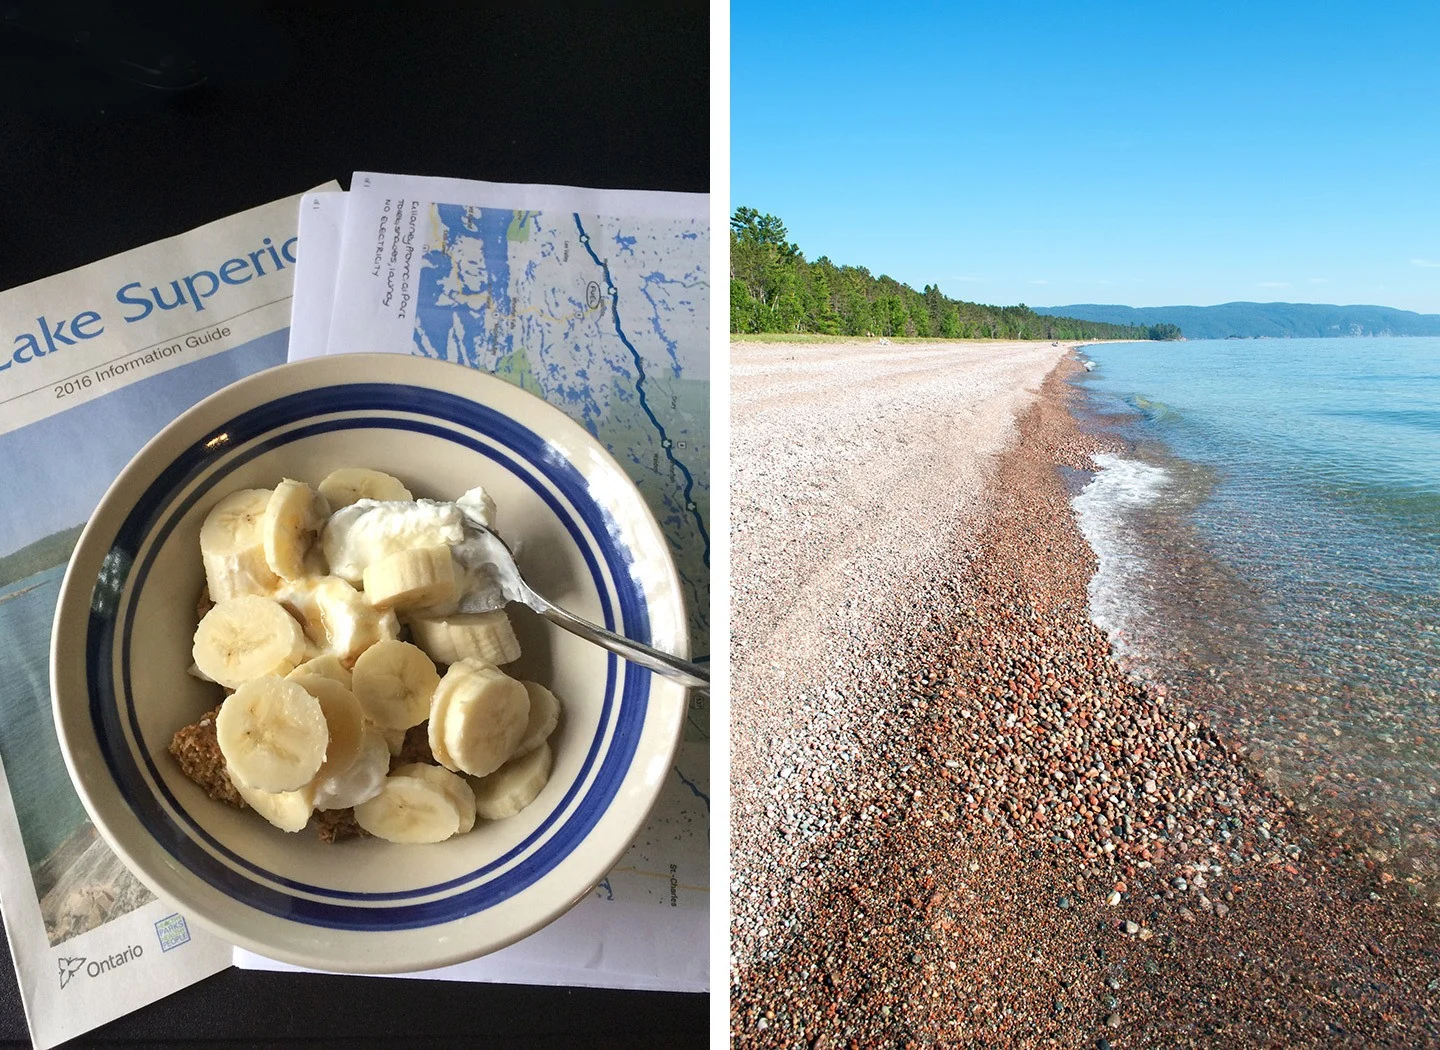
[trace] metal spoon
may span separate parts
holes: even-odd
[[[709,668],[689,662],[595,625],[555,605],[532,589],[522,577],[511,550],[498,535],[468,515],[461,513],[466,534],[467,557],[473,551],[476,555],[475,561],[491,571],[495,587],[467,595],[461,602],[460,611],[466,613],[488,612],[502,607],[510,601],[524,604],[558,626],[644,667],[692,687],[709,690]]]

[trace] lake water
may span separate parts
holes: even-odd
[[[1403,339],[1241,340],[1099,345],[1084,349],[1097,368],[1076,381],[1085,394],[1082,418],[1125,437],[1129,451],[1098,457],[1099,471],[1074,501],[1080,526],[1101,562],[1090,588],[1092,615],[1143,670],[1179,684],[1183,696],[1251,751],[1257,765],[1291,794],[1358,831],[1370,847],[1428,883],[1436,881],[1440,851],[1440,338]]]
[[[28,862],[33,865],[46,857],[88,821],[87,815],[69,780],[52,720],[48,665],[50,631],[65,566],[61,565],[0,588],[0,639],[6,647],[5,674],[0,680],[0,721],[5,726],[0,738],[0,752],[19,819]]]

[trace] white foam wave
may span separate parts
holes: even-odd
[[[1171,480],[1169,473],[1162,467],[1108,453],[1094,455],[1097,473],[1087,486],[1071,500],[1080,531],[1097,558],[1098,566],[1088,585],[1091,616],[1117,646],[1125,649],[1124,636],[1132,632],[1143,612],[1140,602],[1149,565],[1135,530],[1134,512],[1160,500]]]

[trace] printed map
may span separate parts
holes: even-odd
[[[414,352],[494,372],[562,409],[601,441],[630,474],[651,507],[669,540],[686,592],[693,658],[709,659],[709,229],[703,220],[607,217],[560,211],[527,211],[435,204],[421,211],[424,246],[416,296]],[[596,895],[614,896],[622,879],[630,892],[666,905],[702,904],[708,882],[708,698],[694,697],[675,769],[643,835]]]

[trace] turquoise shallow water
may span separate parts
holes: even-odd
[[[0,711],[6,731],[0,737],[0,750],[19,821],[29,864],[40,862],[88,821],[87,815],[69,780],[52,720],[48,665],[50,631],[64,569],[62,565],[0,588],[0,637],[7,645],[6,674],[0,681]]]
[[[1191,683],[1191,701],[1254,749],[1260,762],[1296,794],[1358,828],[1378,850],[1405,855],[1417,869],[1437,873],[1440,819],[1440,338],[1412,339],[1242,340],[1100,345],[1085,349],[1097,367],[1078,381],[1093,419],[1126,438],[1130,451],[1098,458],[1099,472],[1075,501],[1077,517],[1101,564],[1091,588],[1092,613],[1122,647],[1159,673]]]

